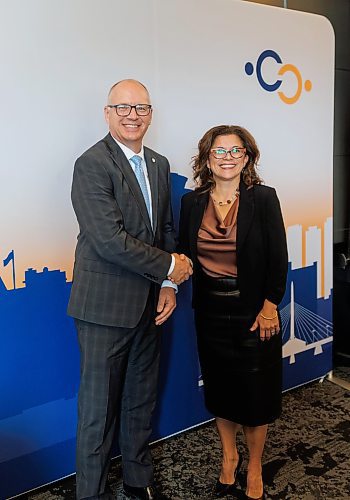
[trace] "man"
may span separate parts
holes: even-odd
[[[77,499],[92,499],[109,498],[106,483],[114,435],[118,433],[123,466],[124,492],[128,498],[139,499],[163,498],[153,487],[153,469],[148,443],[151,431],[151,418],[155,403],[159,361],[160,335],[159,326],[170,317],[176,305],[174,283],[180,284],[193,273],[187,257],[174,254],[175,238],[170,200],[170,173],[167,159],[143,145],[143,138],[151,122],[152,108],[148,91],[141,83],[134,80],[124,80],[112,86],[104,111],[110,134],[89,149],[75,163],[72,190],[72,200],[80,230],[75,256],[74,275],[68,313],[75,318],[81,353],[81,378],[79,394],[77,449]]]

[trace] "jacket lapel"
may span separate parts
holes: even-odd
[[[190,242],[189,240],[190,245],[191,255],[197,257],[197,241],[198,233],[202,220],[205,209],[208,203],[209,197],[209,192],[203,193],[202,195],[199,191],[192,207],[189,223],[190,233]]]
[[[113,139],[109,133],[103,140],[105,143],[115,164],[121,171],[134,197],[146,225],[152,234],[153,234],[149,216],[142,192],[138,182],[128,160],[118,145]],[[151,183],[152,197],[152,204],[153,213],[154,215],[153,200],[156,196],[152,189],[152,185]]]
[[[145,147],[144,150],[145,158],[148,174],[150,185],[152,197],[152,220],[154,234],[156,232],[158,213],[158,167],[156,158],[154,157],[149,149]]]
[[[241,180],[240,187],[240,196],[238,213],[237,218],[237,254],[239,254],[242,249],[246,237],[253,219],[254,211],[254,187],[247,187]]]

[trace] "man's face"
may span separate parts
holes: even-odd
[[[105,118],[109,126],[109,131],[114,138],[136,153],[140,153],[143,138],[151,122],[152,116],[152,111],[146,116],[138,116],[134,107],[128,116],[119,116],[114,108],[109,108],[107,105],[104,110],[105,114]],[[131,105],[142,104],[150,104],[150,99],[148,93],[144,87],[138,83],[133,81],[123,81],[116,86],[112,91],[109,97],[108,104],[112,105],[119,104],[127,104]]]

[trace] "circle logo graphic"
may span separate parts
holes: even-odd
[[[270,49],[268,50],[264,50],[259,56],[257,60],[255,69],[256,77],[261,87],[268,92],[277,92],[281,100],[286,104],[295,104],[299,99],[302,93],[303,89],[308,92],[312,90],[312,83],[309,79],[304,81],[298,68],[294,65],[289,63],[285,64],[282,63],[282,60],[278,53]],[[284,92],[279,89],[284,79],[277,79],[274,83],[270,84],[266,82],[263,76],[262,71],[263,64],[267,59],[273,59],[277,64],[283,64],[277,74],[278,76],[282,77],[287,73],[292,73],[296,79],[297,87],[294,95],[287,96]],[[250,62],[245,63],[245,73],[249,76],[253,75],[254,71],[254,65]]]

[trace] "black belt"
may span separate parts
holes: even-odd
[[[239,297],[240,293],[238,286],[238,279],[235,277],[212,277],[202,272],[199,277],[199,287],[203,287],[207,293],[217,296],[230,296]]]

